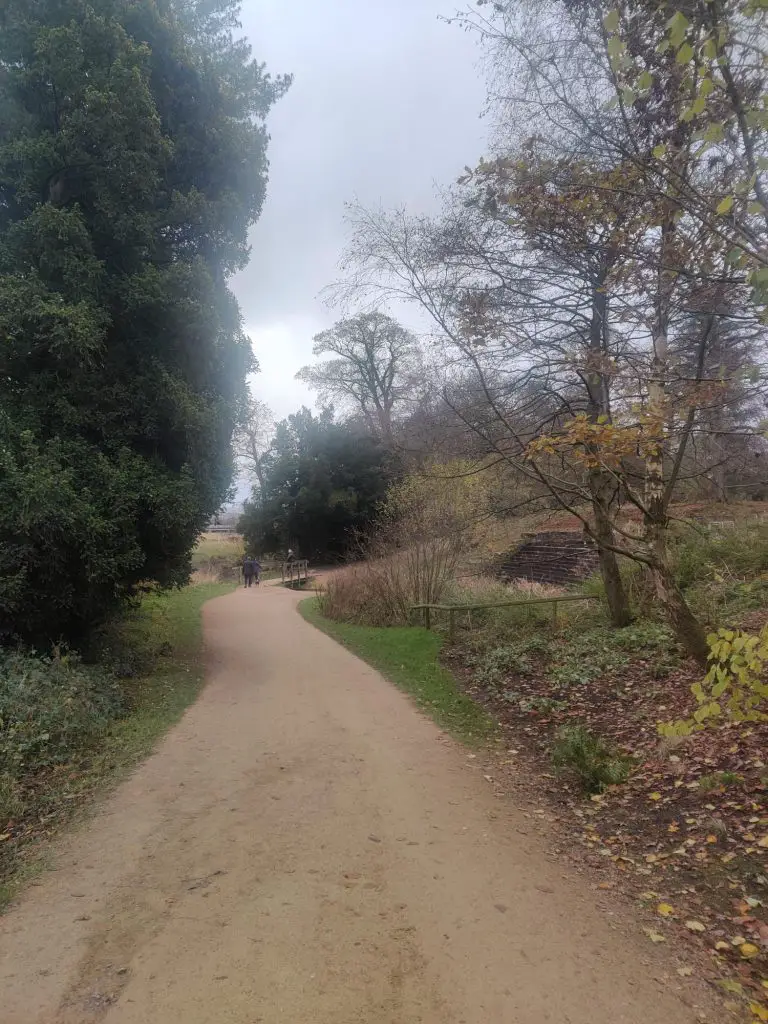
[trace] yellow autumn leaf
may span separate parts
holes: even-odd
[[[662,916],[667,917],[674,914],[674,907],[667,903],[661,902],[656,908],[658,913]]]
[[[750,1002],[749,1007],[751,1011],[757,1020],[763,1022],[768,1022],[768,1007],[765,1006],[756,1002]]]
[[[652,943],[661,943],[666,942],[666,938],[664,936],[650,928],[644,928],[643,930]]]
[[[734,204],[734,196],[727,196],[717,205],[716,212],[721,215],[725,215],[729,213]]]
[[[649,799],[656,802],[661,800],[662,798],[662,794],[658,792],[654,792],[649,795]]]
[[[694,920],[686,921],[686,927],[690,930],[694,932],[703,932],[706,930],[706,926],[701,922]]]
[[[757,845],[762,848],[768,848],[768,834],[758,841]]]
[[[760,949],[753,944],[748,942],[743,944],[739,947],[739,952],[743,959],[751,959],[759,955]]]

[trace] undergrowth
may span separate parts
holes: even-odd
[[[608,786],[622,784],[627,781],[632,763],[630,759],[615,752],[611,746],[583,726],[570,726],[560,730],[552,749],[553,762],[557,772],[574,775],[586,793],[602,793]]]
[[[48,837],[105,784],[115,781],[140,760],[197,696],[203,681],[201,607],[206,600],[231,591],[231,584],[214,584],[146,595],[140,605],[100,632],[87,654],[89,664],[71,651],[49,659],[13,651],[0,655],[0,906],[13,894],[25,863],[24,850],[32,842]]]

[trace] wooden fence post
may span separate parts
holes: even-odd
[[[426,629],[429,630],[431,629],[431,610],[427,605],[424,609],[424,624]]]
[[[452,644],[455,638],[455,611],[451,608],[449,611],[449,642]]]

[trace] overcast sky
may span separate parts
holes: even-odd
[[[311,357],[312,336],[334,322],[318,295],[337,275],[336,265],[344,245],[344,202],[356,197],[365,204],[407,205],[420,212],[434,208],[436,184],[448,184],[483,154],[487,126],[481,119],[485,90],[474,39],[438,18],[455,12],[460,0],[244,0],[242,23],[256,56],[274,73],[291,72],[295,84],[270,115],[270,181],[265,211],[252,233],[252,262],[233,282],[262,372],[253,381],[255,391],[281,418],[314,399],[293,376]]]

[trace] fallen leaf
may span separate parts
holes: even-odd
[[[722,979],[717,982],[718,987],[728,993],[743,996],[744,992],[743,986],[737,981],[730,979]]]
[[[661,903],[656,907],[657,911],[660,915],[664,917],[668,917],[674,914],[674,907],[667,903]]]
[[[751,1011],[757,1020],[763,1022],[768,1022],[768,1007],[765,1006],[756,1002],[750,1002],[749,1007]]]
[[[654,792],[649,795],[649,799],[655,802],[659,802],[662,798],[662,794],[658,792]]]
[[[730,951],[731,946],[730,943],[723,941],[718,941],[715,946],[715,949],[719,951]]]
[[[736,858],[736,854],[731,852],[724,855],[721,859],[721,863],[726,864],[730,863],[732,861]]]
[[[666,937],[650,928],[644,928],[643,930],[652,943],[661,943],[666,942]]]
[[[681,967],[676,969],[679,976],[684,977],[690,977],[693,973],[693,969],[690,967]]]
[[[686,921],[686,927],[690,930],[694,932],[702,932],[706,931],[706,926],[702,923],[698,921],[694,920]]]
[[[768,848],[768,834],[758,841],[757,846],[764,848]]]
[[[743,943],[739,948],[740,955],[745,959],[752,959],[757,956],[758,956],[760,951],[758,947],[751,943]]]

